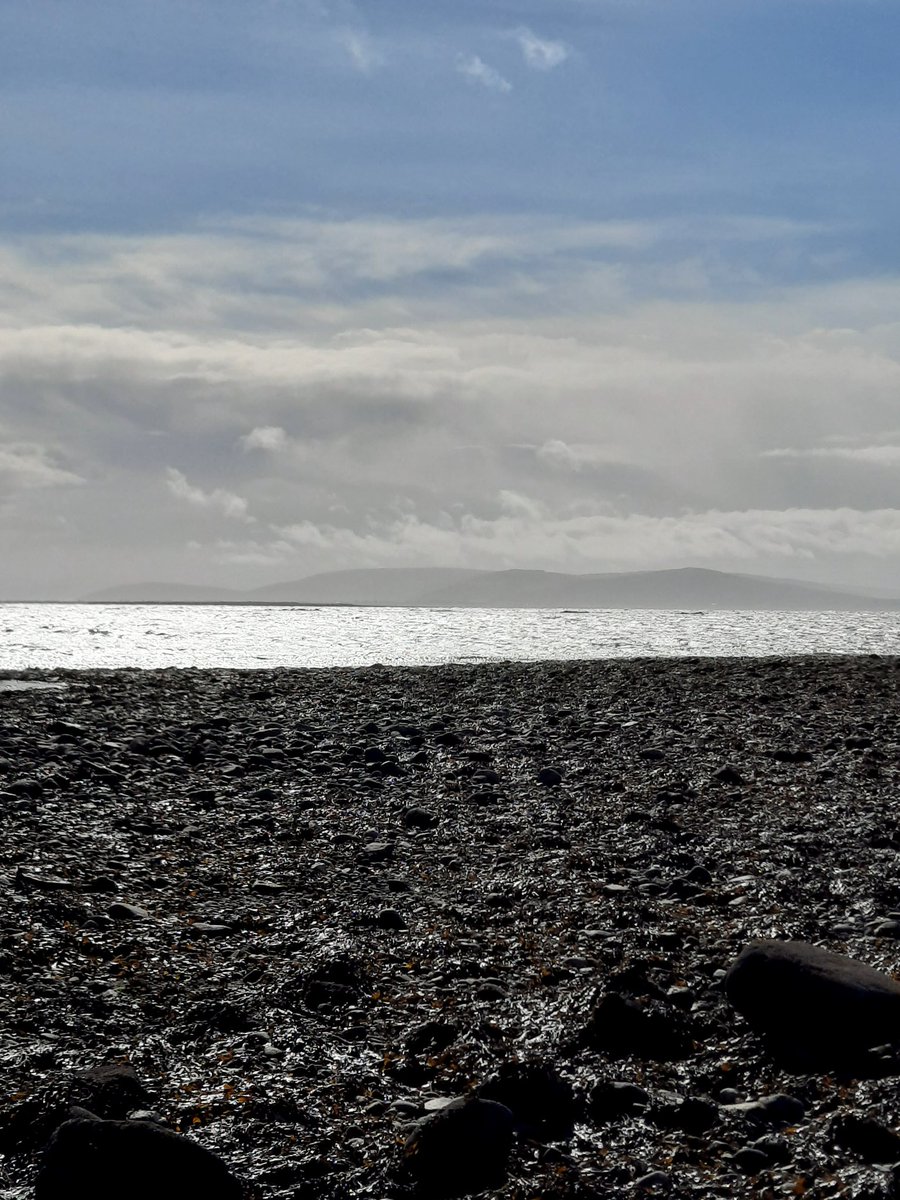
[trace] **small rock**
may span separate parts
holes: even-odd
[[[498,785],[501,781],[501,776],[494,768],[484,768],[475,772],[472,777],[473,781],[490,785]]]
[[[136,1109],[127,1114],[128,1121],[144,1121],[163,1126],[165,1126],[165,1120],[163,1116],[155,1110],[147,1109]],[[99,1119],[90,1115],[88,1113],[89,1119]]]
[[[537,778],[537,782],[545,786],[552,787],[559,786],[562,782],[563,777],[561,771],[555,768],[545,767],[538,772]]]
[[[113,894],[119,890],[116,881],[109,877],[105,876],[97,876],[90,880],[86,886],[85,890],[90,893],[101,894]]]
[[[406,923],[402,915],[398,910],[391,908],[385,908],[380,911],[376,918],[375,923],[378,928],[386,930],[402,930],[406,928]]]
[[[420,1102],[416,1101],[400,1099],[393,1102],[388,1106],[388,1111],[403,1117],[418,1117],[424,1109]]]
[[[490,790],[483,790],[471,794],[468,798],[468,803],[480,806],[484,806],[499,803],[503,798],[500,793]]]
[[[770,1164],[769,1155],[757,1147],[747,1146],[739,1150],[734,1156],[733,1161],[738,1170],[747,1175],[755,1175],[766,1169]]]
[[[480,1000],[489,1001],[501,1000],[508,998],[508,991],[500,984],[486,981],[476,988],[475,994],[475,998]]]
[[[813,761],[813,754],[807,750],[794,748],[794,749],[781,748],[773,751],[771,755],[772,759],[777,762],[792,764],[805,764]]]
[[[358,861],[374,864],[391,861],[394,856],[395,847],[393,843],[381,842],[371,842],[364,846],[357,855]]]
[[[16,871],[15,884],[16,890],[27,890],[32,887],[40,891],[58,891],[73,890],[75,885],[70,881],[54,876],[37,875],[23,871],[20,866]]]
[[[25,796],[35,799],[39,799],[43,793],[43,787],[39,780],[33,779],[19,779],[6,783],[6,790],[16,796]]]
[[[650,1102],[650,1095],[645,1089],[633,1083],[603,1080],[597,1083],[590,1092],[588,1098],[588,1110],[592,1119],[598,1123],[603,1123],[616,1120],[625,1115],[642,1111],[647,1108]]]
[[[657,1170],[644,1175],[635,1182],[636,1189],[641,1192],[645,1192],[657,1190],[667,1192],[671,1191],[673,1184],[672,1177],[665,1172]]]
[[[49,723],[47,727],[48,732],[55,735],[63,735],[76,738],[85,734],[85,727],[79,724],[59,719]]]
[[[134,905],[122,902],[115,902],[108,907],[107,912],[110,917],[116,920],[133,920],[148,919],[151,914],[144,908]]]
[[[787,1094],[779,1093],[761,1097],[754,1101],[743,1103],[728,1103],[724,1106],[727,1111],[742,1115],[755,1122],[772,1126],[797,1124],[805,1118],[805,1108],[802,1102]]]
[[[439,823],[439,819],[436,814],[427,809],[419,807],[413,807],[405,810],[402,817],[404,826],[408,828],[424,829],[426,830],[435,828]]]
[[[459,1035],[459,1027],[448,1022],[435,1019],[413,1029],[407,1037],[405,1047],[408,1053],[414,1054],[429,1051],[437,1053],[445,1049],[454,1042]]]
[[[737,769],[730,765],[726,765],[716,771],[713,777],[715,781],[726,785],[737,786],[742,786],[745,782],[743,777]]]
[[[702,1097],[688,1097],[673,1107],[661,1124],[680,1129],[689,1136],[698,1136],[707,1132],[716,1126],[720,1122],[719,1107],[712,1101]]]

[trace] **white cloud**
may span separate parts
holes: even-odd
[[[570,48],[564,42],[540,38],[528,27],[520,26],[512,35],[517,42],[527,65],[537,70],[548,71],[560,66],[570,55]]]
[[[504,93],[510,93],[513,89],[513,85],[498,71],[476,55],[467,56],[461,55],[457,61],[457,71],[470,82],[486,88]]]
[[[168,489],[173,496],[195,507],[214,511],[225,517],[244,522],[252,522],[253,518],[249,514],[247,501],[235,493],[219,488],[208,491],[191,484],[183,473],[173,468],[167,468],[166,473],[166,482]]]
[[[348,28],[337,31],[336,36],[339,43],[347,53],[354,67],[363,74],[370,74],[377,69],[385,66],[387,62],[386,54],[370,35],[363,30]]]
[[[172,342],[185,345],[195,331],[252,330],[288,333],[298,325],[334,328],[385,322],[384,311],[371,313],[360,306],[361,291],[389,290],[396,325],[399,299],[419,320],[423,303],[443,317],[471,309],[474,299],[495,314],[499,300],[505,313],[527,303],[545,313],[596,305],[603,287],[609,302],[633,301],[639,294],[702,294],[729,287],[725,262],[743,247],[762,242],[801,248],[826,232],[816,225],[759,218],[575,221],[536,216],[510,215],[448,219],[232,219],[178,234],[135,236],[49,236],[23,240],[15,247],[0,248],[0,325],[16,331],[42,325],[77,326],[83,332],[168,328]],[[840,321],[886,312],[894,284],[858,286],[841,306]],[[442,273],[441,287],[409,298],[393,294],[396,288],[413,288],[432,272]],[[470,295],[459,305],[459,287],[469,286]]]
[[[617,461],[617,455],[608,448],[582,444],[570,444],[559,439],[552,438],[534,448],[535,457],[540,461],[558,469],[576,472],[588,467]]]
[[[288,438],[284,429],[279,426],[261,426],[253,429],[248,434],[244,435],[239,439],[239,443],[245,451],[257,450],[274,453],[284,448],[288,442]]]
[[[861,511],[846,508],[724,511],[718,510],[661,517],[633,514],[555,514],[536,501],[506,492],[501,515],[489,520],[468,513],[455,520],[429,523],[408,515],[365,532],[308,520],[278,529],[278,544],[323,552],[330,563],[379,565],[444,563],[477,566],[513,566],[590,571],[662,568],[690,563],[779,569],[777,564],[810,562],[820,555],[890,558],[900,553],[900,509]]]
[[[0,490],[9,491],[56,487],[83,484],[85,479],[75,473],[59,465],[53,452],[45,446],[34,443],[0,442]]]
[[[764,451],[762,457],[776,459],[844,460],[853,462],[890,467],[900,465],[900,445],[877,444],[862,446],[845,446],[837,445],[802,448],[780,448]]]

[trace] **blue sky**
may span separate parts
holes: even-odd
[[[898,587],[898,247],[897,224],[900,7],[895,0],[472,0],[452,3],[265,0],[8,0],[0,9],[0,545],[16,576],[6,590],[51,594],[151,574],[253,583],[327,567],[433,561],[593,570],[697,563]]]
[[[3,81],[3,217],[8,227],[158,229],[210,214],[322,208],[344,214],[441,215],[493,212],[562,212],[585,218],[735,212],[857,222],[859,253],[874,256],[879,227],[882,251],[894,256],[892,188],[900,170],[895,152],[900,5],[876,0],[553,0],[547,3],[431,3],[307,4],[299,0],[98,0],[12,2],[0,9],[0,77]],[[529,66],[517,35],[524,28],[568,54],[555,68]],[[478,58],[509,90],[466,76],[460,63]]]

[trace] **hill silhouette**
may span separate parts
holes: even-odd
[[[697,568],[615,573],[573,574],[534,570],[482,570],[459,568],[366,568],[328,572],[242,591],[171,583],[141,583],[103,589],[81,598],[86,602],[129,603],[212,603],[462,607],[709,609],[888,611],[900,608],[900,598],[877,596],[821,584]]]

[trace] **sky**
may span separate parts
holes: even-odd
[[[591,572],[700,566],[900,591],[900,154],[900,4],[895,0],[286,0],[4,0],[0,16],[0,599],[66,599],[113,584],[160,580],[250,587],[343,567],[431,565]]]

